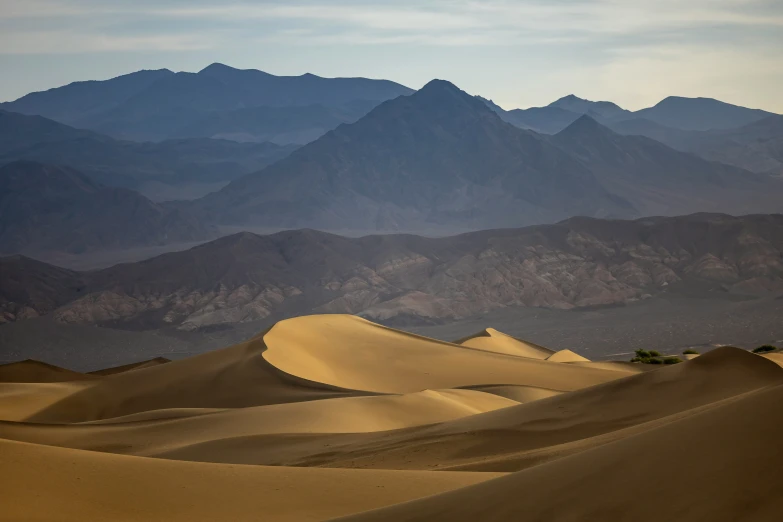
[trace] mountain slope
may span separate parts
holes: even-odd
[[[0,168],[0,252],[27,252],[49,250],[80,252],[93,249],[123,247],[156,244],[168,241],[182,241],[208,238],[208,232],[198,220],[180,211],[164,209],[131,190],[101,186],[74,169],[21,161],[8,164]]]
[[[751,173],[738,168],[705,160],[697,156],[679,151],[643,136],[623,136],[612,131],[585,115],[552,138],[553,142],[585,162],[604,186],[633,203],[642,215],[681,214],[696,210],[737,214],[760,212],[774,212],[782,210],[779,199],[783,194],[783,185],[765,176]]]
[[[212,114],[263,106],[271,107],[302,106],[318,104],[334,108],[349,108],[358,103],[369,104],[368,108],[388,99],[413,92],[406,87],[386,80],[373,80],[362,78],[323,78],[310,74],[298,76],[276,76],[257,70],[239,70],[220,64],[213,64],[197,73],[162,71],[143,71],[103,82],[80,82],[41,93],[37,93],[0,105],[5,110],[44,116],[82,128],[91,129],[119,138],[143,141],[156,141],[178,136],[179,130],[194,125]],[[68,106],[68,111],[61,110],[71,97],[79,101]]]
[[[741,217],[701,214],[682,217],[617,221],[576,218],[554,225],[475,232],[452,237],[429,238],[407,235],[389,235],[348,238],[310,230],[290,231],[264,236],[244,233],[222,238],[191,249],[78,275],[84,279],[83,296],[53,299],[60,307],[54,315],[61,322],[106,324],[118,322],[137,327],[174,325],[187,330],[217,324],[276,319],[309,313],[352,313],[393,324],[432,323],[463,318],[508,306],[527,306],[565,309],[628,302],[667,291],[696,289],[745,294],[783,292],[783,215],[761,215]],[[30,280],[29,292],[50,293],[25,276],[24,263],[18,263],[16,280]],[[6,301],[36,308],[9,295]],[[42,270],[34,264],[32,274]],[[51,312],[51,305],[38,313]]]
[[[33,317],[46,314],[67,303],[82,296],[81,291],[84,284],[80,275],[76,272],[17,255],[17,256],[0,257],[0,315],[0,324]]]
[[[707,159],[742,168],[753,172],[779,176],[783,175],[783,116],[773,115],[738,128],[703,131],[690,131],[669,127],[641,118],[616,121],[607,123],[609,127],[621,134],[646,136],[678,150],[691,152]]]
[[[103,81],[82,81],[69,84],[65,86],[28,94],[14,101],[0,104],[0,109],[31,115],[38,115],[71,125],[78,125],[82,119],[113,108],[150,85],[175,73],[165,69],[159,70],[143,70]]]
[[[0,110],[0,164],[18,160],[28,160],[67,165],[78,169],[104,185],[143,189],[144,183],[155,182],[176,186],[194,182],[225,182],[274,162],[292,151],[294,146],[281,147],[270,143],[249,143],[243,144],[222,140],[198,139],[171,140],[158,143],[139,143],[117,140],[94,132],[78,129],[38,116],[30,116]]]
[[[319,105],[276,107],[253,107],[213,113],[172,133],[170,137],[188,138],[205,137],[238,141],[267,142],[282,144],[306,144],[316,139],[325,133],[341,124],[354,122],[375,105],[372,101],[368,108],[362,104],[343,108],[335,108]]]
[[[196,202],[196,207],[210,213],[221,223],[262,223],[267,226],[336,228],[393,229],[458,229],[517,225],[553,221],[576,214],[609,215],[632,212],[632,207],[599,185],[590,170],[541,137],[506,124],[483,103],[444,81],[434,80],[415,94],[383,103],[353,125],[343,125],[259,173],[245,176],[218,192]]]
[[[568,95],[544,107],[534,107],[526,109],[514,109],[507,111],[490,101],[480,97],[477,97],[484,102],[505,121],[520,128],[532,130],[545,134],[556,134],[578,119],[582,115],[587,114],[602,121],[627,118],[631,113],[611,102],[601,101],[595,102],[579,98],[573,95]]]
[[[773,115],[766,111],[747,108],[730,104],[709,98],[691,98],[670,96],[652,107],[636,111],[633,116],[644,118],[666,126],[687,130],[700,130],[723,129],[740,127]]]
[[[600,101],[596,102],[579,98],[574,95],[568,95],[551,103],[548,107],[555,107],[570,111],[579,114],[590,114],[591,116],[598,117],[605,119],[615,119],[623,117],[631,113],[614,103],[606,101]]]

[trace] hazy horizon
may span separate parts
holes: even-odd
[[[96,2],[92,0],[0,0],[0,66],[5,80],[0,87],[0,100],[10,101],[26,94],[82,80],[102,80],[142,69],[168,68],[177,71],[197,71],[215,61],[241,69],[255,68],[278,75],[358,76],[387,79],[417,89],[433,78],[447,79],[471,93],[483,96],[508,109],[545,105],[569,93],[591,100],[610,100],[632,111],[652,105],[668,96],[708,97],[743,106],[783,112],[777,86],[783,84],[783,62],[776,51],[783,45],[783,3],[766,0],[698,0],[683,6],[672,0],[662,2],[603,0],[517,1],[341,2],[307,1],[294,3],[275,1],[237,2],[218,7],[203,1],[185,2],[178,0]]]

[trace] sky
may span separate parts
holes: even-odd
[[[670,95],[714,97],[731,103],[783,113],[783,0],[416,0],[288,0],[229,1],[177,0],[0,0],[0,101],[80,80],[104,79],[141,69],[199,70],[214,62],[281,75],[359,76],[392,80],[417,89],[433,78],[447,79],[470,93],[490,98],[506,109],[545,105],[567,93],[594,100],[611,100],[632,111],[651,105]]]

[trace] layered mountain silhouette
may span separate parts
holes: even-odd
[[[778,176],[783,175],[783,116],[773,115],[737,128],[702,131],[690,131],[669,127],[641,118],[609,123],[611,128],[623,134],[643,135],[666,144],[676,149],[695,153],[705,158],[740,167],[755,172]]]
[[[783,215],[757,215],[737,218],[714,213],[671,218],[648,218],[632,221],[573,218],[554,225],[481,231],[451,237],[429,238],[411,235],[383,235],[349,238],[312,230],[288,231],[266,236],[243,233],[225,237],[190,249],[92,272],[72,272],[18,256],[0,261],[4,277],[19,284],[1,287],[7,322],[53,311],[57,320],[66,323],[113,324],[150,328],[172,325],[185,329],[264,319],[274,320],[309,313],[356,313],[389,323],[434,323],[468,317],[506,306],[531,306],[563,309],[623,303],[677,288],[699,288],[744,294],[783,292]]]
[[[117,248],[159,244],[167,242],[207,239],[210,233],[199,220],[184,211],[163,208],[137,193],[127,189],[104,187],[72,168],[52,166],[20,160],[0,167],[0,252],[29,252],[53,250],[78,253],[96,249]]]
[[[768,117],[774,114],[762,110],[750,109],[730,104],[709,98],[691,98],[672,96],[666,98],[654,106],[635,112],[634,115],[666,126],[687,130],[699,130],[726,129],[740,127]]]
[[[585,115],[553,137],[553,141],[588,165],[602,184],[633,204],[640,215],[681,214],[694,210],[717,212],[726,211],[739,214],[763,211],[777,211],[782,209],[775,200],[780,194],[781,184],[765,176],[751,173],[735,167],[708,161],[694,155],[675,150],[661,143],[643,136],[624,136],[616,133]],[[770,198],[768,191],[776,195]]]
[[[766,212],[781,210],[781,184],[769,178],[679,152],[646,138],[620,136],[584,115],[557,136],[550,138],[517,128],[501,120],[483,101],[468,95],[448,82],[435,80],[413,95],[385,102],[356,123],[340,127],[262,171],[240,178],[220,191],[195,202],[195,207],[222,224],[260,223],[273,226],[396,230],[460,230],[550,222],[576,215],[627,217],[655,214],[671,215],[693,211]]]
[[[377,104],[373,101],[359,101],[343,107],[330,107],[322,105],[313,105],[274,107],[265,106],[245,108],[221,112],[216,111],[191,124],[185,126],[174,132],[170,133],[170,137],[187,138],[207,137],[245,142],[272,142],[280,144],[304,144],[312,141],[341,124],[354,122],[370,110]]]
[[[138,188],[148,182],[156,182],[175,186],[195,182],[225,182],[267,165],[289,154],[296,147],[262,143],[238,143],[233,141],[205,139],[188,139],[170,140],[159,143],[140,143],[117,140],[95,132],[74,128],[40,116],[31,116],[0,110],[0,164],[18,160],[30,160],[53,164],[69,165],[81,171],[100,183],[111,186]]]
[[[462,229],[547,222],[578,214],[611,216],[633,213],[632,206],[599,184],[591,170],[536,133],[522,131],[504,122],[480,101],[447,82],[436,79],[414,94],[385,102],[354,124],[341,126],[261,172],[246,176],[195,203],[221,223],[259,223],[282,227],[315,226],[322,228],[408,229],[441,228]]]
[[[605,101],[594,102],[570,94],[551,103],[545,107],[533,107],[529,109],[515,109],[507,111],[488,100],[483,100],[506,121],[523,129],[530,129],[546,134],[556,134],[578,119],[581,115],[587,115],[620,132],[629,134],[634,133],[652,137],[666,135],[679,144],[681,141],[678,137],[685,131],[702,131],[738,128],[774,115],[769,112],[742,107],[710,98],[686,98],[679,96],[669,96],[654,106],[633,112],[626,110],[614,103]]]
[[[382,101],[413,92],[408,88],[390,81],[359,78],[324,78],[309,74],[298,76],[277,76],[256,70],[241,70],[215,63],[196,73],[175,73],[168,70],[141,71],[102,82],[79,82],[42,92],[29,94],[15,101],[0,105],[5,110],[47,117],[76,127],[90,129],[121,138],[139,140],[160,140],[181,135],[184,129],[192,129],[205,119],[221,113],[262,106],[271,107],[314,106],[341,108],[349,112],[364,104],[366,109]],[[236,132],[230,128],[220,129],[221,134]],[[319,109],[313,109],[315,119]],[[282,128],[278,134],[286,134]]]
[[[571,94],[555,101],[547,106],[551,108],[558,108],[570,111],[579,114],[587,114],[606,119],[620,119],[628,116],[630,112],[620,107],[614,103],[606,101],[600,101],[596,102],[583,99]]]

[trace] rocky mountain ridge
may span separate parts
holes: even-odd
[[[783,215],[757,215],[741,217],[707,214],[668,218],[649,218],[633,221],[575,218],[553,225],[475,232],[441,239],[406,235],[370,236],[352,239],[308,229],[263,236],[242,232],[187,250],[84,274],[49,267],[58,277],[58,287],[39,289],[43,264],[18,258],[3,258],[2,265],[10,280],[25,282],[26,295],[2,291],[4,322],[51,312],[60,322],[107,325],[136,329],[169,325],[188,330],[267,318],[276,319],[306,313],[352,313],[388,323],[430,324],[464,318],[505,307],[520,306],[565,309],[627,303],[678,287],[696,286],[723,293],[754,294],[783,293]],[[74,297],[72,288],[79,288],[79,297]]]

